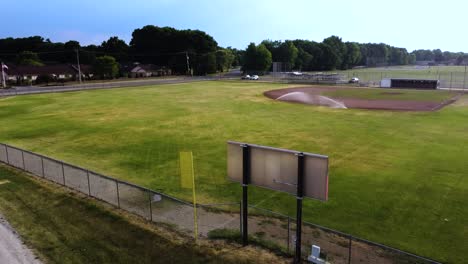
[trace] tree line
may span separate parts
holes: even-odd
[[[112,37],[98,45],[81,46],[78,41],[73,40],[63,43],[51,41],[40,36],[21,38],[10,38],[0,39],[0,57],[3,61],[19,65],[30,65],[39,66],[47,64],[69,63],[77,64],[77,50],[81,64],[96,65],[96,68],[101,68],[103,62],[109,63],[128,64],[135,62],[169,67],[175,74],[185,74],[189,73],[198,75],[226,71],[233,65],[237,65],[239,60],[235,49],[219,47],[213,37],[200,30],[179,30],[169,27],[160,27],[149,25],[133,31],[132,38],[129,44],[117,37]]]
[[[382,43],[368,43],[344,42],[339,36],[331,36],[320,42],[299,39],[281,41],[265,40],[258,44],[250,43],[245,50],[240,50],[229,47],[225,48],[219,46],[213,37],[200,30],[179,30],[169,27],[160,27],[148,25],[134,30],[129,44],[117,37],[112,37],[98,45],[81,46],[78,41],[73,40],[63,43],[51,41],[40,36],[36,36],[24,38],[10,38],[0,39],[0,58],[5,61],[21,65],[31,65],[40,66],[45,64],[68,63],[76,63],[78,51],[81,63],[95,65],[95,70],[106,69],[113,69],[111,73],[106,72],[102,74],[108,77],[113,77],[118,74],[118,66],[136,62],[169,67],[175,74],[190,74],[201,75],[226,71],[233,66],[241,66],[245,72],[261,72],[271,71],[273,62],[280,62],[281,71],[297,70],[306,71],[344,70],[359,66],[365,66],[402,65],[413,64],[417,61],[431,61],[438,63],[453,61],[458,65],[468,59],[468,55],[464,53],[443,52],[439,49],[435,50],[416,50],[410,53],[404,48],[395,47]]]
[[[263,72],[273,70],[272,62],[280,62],[281,71],[299,70],[306,71],[346,70],[358,66],[365,66],[369,67],[395,65],[403,65],[414,64],[418,61],[431,61],[435,63],[440,63],[452,61],[457,65],[461,65],[464,61],[468,60],[468,54],[461,52],[456,53],[447,51],[443,52],[439,49],[435,50],[416,50],[410,53],[404,48],[395,47],[382,43],[369,43],[343,42],[341,38],[336,36],[331,36],[319,43],[314,41],[304,40],[292,40],[280,41],[264,40],[258,45],[251,43],[247,48],[242,63],[244,71],[251,72]]]

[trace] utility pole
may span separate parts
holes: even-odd
[[[2,80],[2,88],[6,88],[5,71],[4,73],[5,64],[4,66],[3,62],[1,62],[1,72],[2,76],[1,74]]]
[[[79,78],[79,82],[81,85],[82,81],[82,78],[80,65],[79,56],[79,51],[78,49],[74,50],[76,51],[77,61],[77,65]]]
[[[187,66],[187,70],[190,75],[192,75],[191,71],[190,71],[189,56],[187,51],[185,52],[186,56]]]

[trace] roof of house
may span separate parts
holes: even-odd
[[[93,73],[93,69],[92,65],[90,65],[80,64],[80,70],[82,74],[88,74]],[[71,65],[76,72],[76,73],[78,72],[78,68],[77,65]]]
[[[140,71],[149,72],[153,72],[162,70],[166,70],[167,68],[163,66],[159,66],[152,64],[138,64],[131,68],[131,72],[142,72]]]
[[[8,75],[57,75],[63,74],[72,75],[78,72],[76,65],[66,64],[58,64],[54,65],[35,66],[21,65],[11,65],[7,71]],[[88,65],[80,65],[82,73],[88,73],[92,68]]]

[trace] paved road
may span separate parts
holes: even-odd
[[[35,86],[28,86],[14,87],[10,89],[0,89],[0,96],[9,96],[29,94],[63,92],[84,90],[105,89],[128,87],[151,85],[166,84],[172,84],[192,82],[201,81],[213,80],[220,79],[217,77],[174,77],[176,78],[162,79],[146,79],[126,81],[121,81],[98,83],[93,83],[78,85],[56,86],[43,87]]]
[[[19,237],[5,219],[0,215],[0,263],[11,264],[42,264],[25,245],[24,246]]]

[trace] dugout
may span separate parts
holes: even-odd
[[[390,78],[390,87],[393,88],[402,88],[421,89],[437,89],[439,85],[439,80],[429,79],[396,79],[392,78],[391,80]]]

